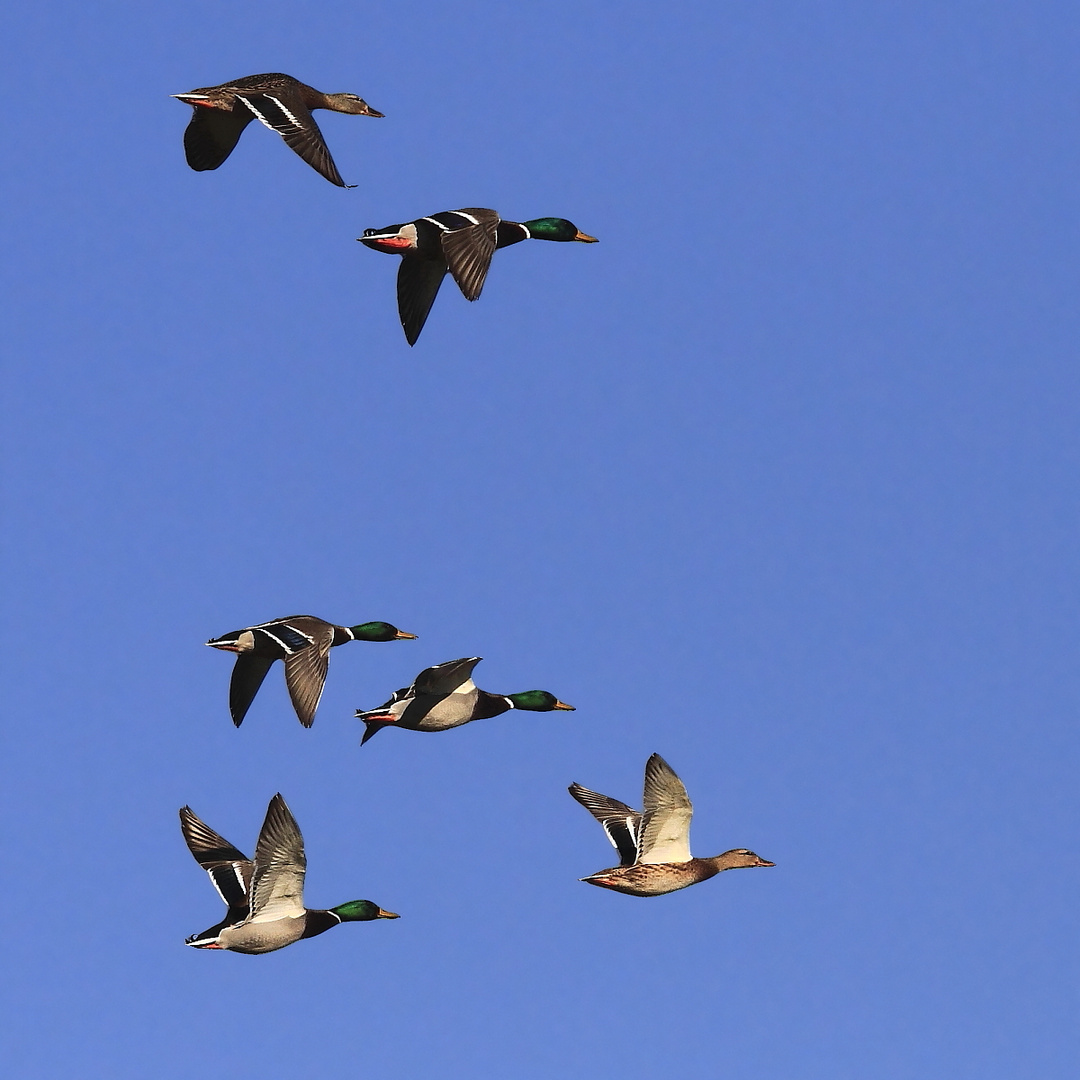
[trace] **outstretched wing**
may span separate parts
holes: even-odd
[[[620,855],[620,866],[630,866],[636,862],[639,830],[642,815],[625,804],[615,799],[595,792],[573,782],[568,789],[571,795],[601,823],[610,841]]]
[[[411,688],[412,693],[417,696],[423,695],[444,696],[460,690],[470,681],[472,672],[481,657],[468,657],[436,665],[424,670],[418,675]]]
[[[208,874],[214,886],[230,910],[223,923],[228,924],[242,920],[248,914],[248,896],[254,864],[241,852],[199,819],[189,807],[185,805],[179,812],[183,835],[192,855]]]
[[[239,727],[275,659],[244,653],[237,655],[231,679],[229,705],[234,726]]]
[[[360,745],[362,746],[381,730],[385,727],[392,725],[385,723],[381,723],[377,721],[365,721],[365,732],[361,740]]]
[[[402,256],[397,278],[397,295],[400,321],[409,345],[414,345],[422,330],[447,271],[447,265],[439,259],[410,255]]]
[[[639,838],[638,862],[650,864],[690,861],[691,857],[689,843],[689,831],[692,814],[692,807],[684,786],[674,770],[655,752],[646,763],[644,793],[644,810]]]
[[[298,917],[304,913],[303,890],[306,862],[302,836],[295,820],[281,795],[277,793],[271,801],[257,843],[250,892],[251,922],[268,922],[283,918]]]
[[[330,624],[317,629],[312,635],[312,640],[309,646],[287,656],[284,661],[286,683],[294,708],[301,723],[306,727],[311,727],[324,688],[327,675],[329,652],[334,638],[334,628]]]
[[[184,146],[187,163],[194,171],[208,171],[217,169],[230,155],[243,131],[254,117],[246,110],[231,111],[213,107],[193,106],[193,115],[184,134]]]
[[[237,98],[267,127],[277,132],[298,155],[329,181],[337,186],[346,187],[329,152],[320,129],[307,107],[297,99],[291,99],[288,105],[284,104],[280,97],[270,93],[255,94],[238,94]]]
[[[442,234],[442,246],[448,267],[465,298],[473,302],[480,296],[495,249],[499,216],[495,211],[483,208],[468,208],[455,212],[476,222]]]

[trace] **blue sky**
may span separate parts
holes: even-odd
[[[288,4],[39,4],[8,16],[6,258],[5,516],[7,712],[0,769],[8,890],[3,1002],[11,1076],[176,1077],[647,1077],[685,1072],[740,1080],[1066,1077],[1075,1063],[1075,858],[1078,379],[1077,9],[1064,3],[778,3]],[[305,831],[312,907],[365,897],[402,914],[255,958],[185,949],[182,939],[219,919],[220,902],[182,844],[175,812],[185,802],[242,849],[251,849],[269,797],[281,790]],[[563,789],[572,780],[634,803],[652,751],[679,770],[695,803],[694,851],[748,846],[778,864],[651,901],[622,897],[577,882],[612,859],[600,830]],[[406,347],[394,310],[394,261],[354,243],[363,230],[458,206],[492,206],[508,218],[566,215],[601,244],[528,244],[498,254],[478,304],[445,287],[416,348]],[[318,114],[349,191],[335,189],[254,124],[219,172],[190,172],[180,146],[189,111],[167,95],[269,69],[365,97],[386,120]],[[421,640],[337,649],[315,727],[300,729],[275,670],[239,732],[227,717],[229,658],[202,647],[207,637],[294,611],[347,623],[386,618]],[[512,714],[437,736],[389,732],[360,750],[354,708],[375,706],[429,663],[483,654],[477,682],[498,693],[543,687],[577,706],[575,714]]]

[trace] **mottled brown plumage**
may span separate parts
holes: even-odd
[[[675,891],[708,879],[726,869],[776,865],[745,849],[733,849],[715,857],[695,858],[690,855],[689,835],[692,807],[681,780],[657,753],[648,759],[645,773],[644,812],[639,814],[626,804],[572,783],[568,790],[602,825],[621,858],[621,865],[600,871],[581,880],[591,884],[636,896],[656,896]]]
[[[254,118],[279,134],[295,152],[329,181],[337,186],[346,187],[329,152],[322,134],[310,111],[324,109],[347,114],[383,117],[355,94],[343,93],[327,94],[280,72],[255,75],[173,96],[193,106],[194,113],[183,138],[188,165],[195,171],[215,170],[228,158],[249,122]]]

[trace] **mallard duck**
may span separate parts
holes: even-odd
[[[681,780],[662,757],[654,753],[646,763],[644,790],[644,812],[640,813],[619,801],[592,791],[574,783],[567,789],[601,824],[620,857],[620,866],[600,871],[580,880],[634,896],[656,896],[675,891],[708,879],[725,870],[742,867],[768,867],[776,865],[745,849],[733,849],[711,858],[692,858],[688,835],[693,809]]]
[[[257,841],[254,862],[202,822],[187,805],[179,810],[183,836],[194,858],[208,873],[216,890],[229,908],[225,918],[218,924],[185,940],[195,948],[228,950],[251,954],[271,952],[308,937],[316,936],[343,922],[399,918],[397,914],[384,910],[369,900],[356,900],[331,909],[306,909],[302,901],[306,862],[302,835],[291,812],[279,792],[271,800]]]
[[[417,340],[446,273],[450,271],[467,301],[475,301],[480,296],[494,251],[527,239],[595,243],[598,239],[582,232],[571,222],[562,218],[540,218],[520,223],[501,219],[493,209],[469,208],[438,213],[409,222],[380,229],[366,229],[359,241],[374,250],[402,256],[397,279],[398,306],[401,323],[410,347]]]
[[[541,712],[556,710],[574,711],[574,707],[559,700],[547,691],[535,690],[508,695],[493,694],[477,688],[472,679],[472,672],[481,657],[470,657],[447,662],[426,669],[420,673],[409,687],[396,691],[384,705],[374,710],[356,712],[356,717],[364,721],[366,727],[361,746],[385,726],[420,731],[441,731],[463,725],[478,719],[493,717],[512,709]]]
[[[376,621],[349,627],[336,625],[310,615],[296,615],[249,627],[207,641],[205,645],[238,654],[230,685],[230,710],[234,724],[239,728],[272,663],[280,659],[284,661],[286,683],[297,717],[306,728],[311,726],[326,681],[329,649],[353,640],[371,641],[416,640],[416,635],[401,631],[389,623]]]
[[[343,113],[381,118],[384,114],[373,109],[357,95],[346,93],[325,94],[285,74],[268,73],[241,78],[231,82],[172,96],[194,107],[194,114],[184,134],[184,145],[188,164],[195,171],[215,170],[228,158],[248,123],[254,118],[279,134],[297,154],[330,182],[346,188],[310,110],[325,109]]]

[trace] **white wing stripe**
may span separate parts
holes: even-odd
[[[257,119],[272,131],[277,131],[274,126],[259,110],[248,98],[242,95],[237,95],[239,100],[252,112]]]
[[[267,97],[276,104],[289,119],[294,124],[298,127],[302,127],[301,121],[285,106],[281,100],[268,94]]]

